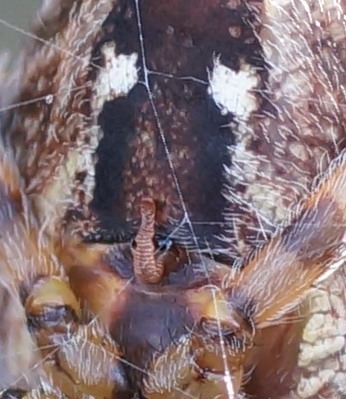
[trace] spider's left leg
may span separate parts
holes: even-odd
[[[236,308],[254,326],[256,333],[256,347],[249,358],[250,366],[254,367],[261,363],[263,367],[256,367],[254,375],[252,393],[258,392],[260,387],[268,394],[282,387],[284,383],[272,382],[278,380],[279,371],[287,381],[287,387],[296,384],[287,373],[300,373],[298,365],[304,369],[304,377],[296,376],[300,381],[302,391],[310,392],[320,390],[325,391],[327,386],[333,386],[333,393],[341,388],[344,377],[341,359],[345,344],[344,320],[346,316],[346,305],[344,289],[345,251],[346,213],[346,161],[344,152],[332,165],[321,183],[302,206],[294,222],[279,235],[275,237],[261,250],[256,252],[250,260],[238,274],[225,281],[224,288],[228,289],[228,300],[232,308]],[[340,291],[331,293],[337,300],[336,308],[325,299],[314,301],[315,305],[306,304],[298,309],[310,289],[335,272],[333,287]],[[310,359],[315,359],[315,367],[328,360],[335,365],[324,372],[308,373],[305,366]],[[327,311],[331,314],[324,319],[321,314],[317,315],[312,324],[314,331],[309,331],[304,327],[311,311],[310,306],[319,312]],[[306,339],[306,345],[302,346],[301,339]],[[314,375],[310,382],[308,375]],[[259,359],[265,355],[266,360]]]
[[[22,303],[21,312],[21,327],[26,332],[30,331],[40,350],[40,357],[34,357],[35,347],[27,348],[29,360],[22,373],[26,373],[32,369],[37,370],[39,376],[47,378],[51,384],[69,398],[79,398],[89,395],[99,398],[127,397],[127,383],[122,367],[119,363],[119,350],[103,328],[96,323],[81,326],[83,320],[79,303],[71,289],[63,268],[56,258],[52,243],[48,241],[38,227],[23,192],[16,166],[11,156],[1,147],[0,168],[0,225],[1,229],[0,250],[0,263],[2,280],[7,282],[10,292],[18,303]],[[16,388],[14,379],[8,382],[8,388]],[[40,397],[45,397],[45,389],[41,386]],[[24,321],[29,325],[27,331]],[[3,321],[6,315],[2,314]],[[93,362],[88,361],[92,358]]]
[[[307,291],[315,284],[325,279],[345,264],[346,260],[346,155],[345,150],[332,165],[318,187],[303,204],[294,221],[280,234],[275,237],[261,250],[257,252],[239,274],[229,284],[230,300],[235,302],[244,301],[254,323],[258,328],[262,328],[275,322],[284,314],[295,308]]]

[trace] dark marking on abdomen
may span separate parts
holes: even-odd
[[[175,181],[176,177],[191,220],[196,221],[195,230],[199,242],[213,241],[215,236],[221,233],[223,228],[225,201],[222,192],[225,183],[224,168],[230,161],[228,147],[234,144],[234,137],[230,128],[231,115],[223,115],[208,93],[208,69],[212,68],[214,57],[220,55],[221,62],[236,70],[242,57],[252,64],[258,64],[258,43],[244,45],[244,38],[250,35],[251,27],[246,25],[244,16],[240,11],[227,8],[225,1],[206,1],[204,5],[199,1],[169,1],[161,4],[150,0],[140,3],[146,62],[150,71],[172,75],[171,77],[153,73],[149,75],[150,89],[157,112],[157,119],[144,83],[144,74],[139,43],[139,35],[134,1],[120,3],[111,13],[104,26],[105,35],[97,46],[94,55],[97,60],[100,48],[106,41],[115,41],[117,54],[127,54],[138,53],[139,82],[126,97],[106,104],[100,116],[100,123],[105,135],[100,144],[97,152],[99,161],[96,167],[96,186],[92,208],[100,220],[100,227],[115,234],[125,235],[137,226],[139,217],[138,205],[143,197],[152,197],[162,209],[161,229],[168,234],[177,226],[184,216],[181,198]],[[235,38],[230,35],[229,27],[242,25],[242,37]],[[169,151],[174,171],[166,158]],[[182,234],[191,235],[185,225]],[[167,148],[163,145],[162,134],[166,140]],[[221,244],[214,241],[211,246]]]

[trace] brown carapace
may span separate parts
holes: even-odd
[[[45,3],[33,31],[38,38],[29,43],[22,57],[15,87],[2,122],[4,137],[0,147],[0,398],[37,399],[239,399],[342,399],[346,393],[346,310],[344,269],[346,252],[346,142],[343,106],[346,102],[346,86],[344,82],[346,26],[340,15],[346,12],[346,1],[255,0],[61,0]],[[325,291],[331,306],[311,293]]]

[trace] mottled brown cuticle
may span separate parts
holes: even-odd
[[[14,290],[1,289],[0,371],[7,368],[13,382],[31,370],[47,377],[37,388],[26,386],[25,398],[180,399],[185,396],[202,399],[259,398],[301,399],[342,397],[346,384],[346,320],[344,251],[346,212],[345,120],[346,88],[345,20],[346,0],[103,0],[46,1],[32,32],[38,37],[25,48],[20,68],[15,73],[18,86],[3,107],[10,110],[0,122],[15,158],[7,158],[0,142],[0,282]],[[19,328],[6,329],[10,317]],[[1,394],[22,396],[21,390]]]
[[[145,41],[146,61],[148,69],[153,72],[148,76],[159,122],[155,117],[146,89],[142,84],[137,84],[125,98],[119,98],[105,105],[100,117],[100,122],[104,135],[98,149],[98,163],[96,167],[96,188],[91,206],[100,221],[100,226],[111,231],[118,225],[126,231],[140,217],[133,204],[138,204],[143,196],[150,195],[166,208],[164,224],[173,219],[177,224],[183,217],[181,201],[167,156],[169,152],[182,194],[192,220],[201,222],[211,220],[224,221],[222,210],[226,204],[221,192],[226,181],[223,175],[224,165],[229,163],[227,148],[235,142],[229,126],[232,116],[223,116],[208,92],[208,69],[212,68],[215,57],[220,55],[222,63],[234,69],[239,68],[239,59],[243,57],[253,64],[258,64],[262,60],[252,52],[258,44],[244,45],[244,35],[250,35],[251,27],[246,22],[248,15],[245,9],[229,9],[225,1],[207,2],[201,6],[200,2],[171,1],[160,5],[145,1],[141,5],[141,19]],[[121,7],[115,8],[105,24],[105,36],[97,46],[94,55],[96,61],[99,56],[99,49],[104,42],[115,40],[119,54],[140,53],[135,7],[133,2],[121,2]],[[195,225],[199,246],[207,239],[212,247],[216,245],[215,236],[221,227],[205,224],[202,229]],[[239,26],[243,35],[233,39],[228,30],[231,26]],[[139,56],[140,82],[144,79],[143,67]],[[112,178],[106,174],[109,169],[120,170]],[[165,136],[167,148],[163,145],[161,134]],[[114,147],[114,156],[109,155],[110,146]],[[105,180],[111,183],[105,191]],[[175,226],[165,226],[170,232]]]

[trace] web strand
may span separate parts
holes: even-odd
[[[53,43],[38,36],[29,31],[19,27],[14,24],[7,21],[0,17],[0,24],[27,37],[31,38],[57,50],[62,53],[74,58],[82,62],[86,62],[84,58],[76,55],[72,52],[58,46]],[[197,78],[193,76],[180,76],[168,73],[157,71],[153,71],[147,68],[145,57],[142,56],[142,60],[144,67],[143,69],[146,79],[143,83],[147,89],[149,87],[149,83],[148,79],[149,75],[155,76],[159,76],[170,79],[190,81],[208,86],[209,82]],[[55,96],[59,93],[36,97],[26,101],[14,103],[0,109],[0,113],[11,110],[45,100],[50,96]],[[316,99],[315,97],[306,98],[311,102],[318,104],[320,103],[331,106],[335,106],[335,101],[329,101],[325,99]],[[254,92],[260,92],[263,96],[265,95],[269,96],[275,94],[268,86],[266,88],[258,90],[254,89]],[[140,41],[141,53],[144,54],[144,44],[143,35],[140,35]],[[99,70],[104,70],[103,67],[90,61],[90,65]],[[293,100],[296,98],[282,93],[282,99],[288,100]],[[66,90],[66,94],[87,86],[87,85],[76,88]],[[346,107],[346,104],[339,100],[338,105],[340,107]],[[137,14],[139,9],[136,4]],[[138,29],[142,30],[139,23]]]
[[[171,154],[168,147],[167,140],[160,121],[156,105],[153,96],[149,81],[149,71],[147,67],[147,63],[145,53],[145,47],[139,2],[139,0],[134,0],[135,2],[137,22],[141,52],[144,77],[144,82],[150,101],[156,122],[158,130],[173,179],[179,198],[185,219],[191,233],[194,243],[196,247],[202,264],[205,270],[206,276],[210,281],[210,277],[207,270],[198,241],[188,210],[182,191],[176,171],[173,163]],[[228,365],[225,344],[223,334],[221,328],[221,324],[215,290],[211,289],[213,303],[216,315],[218,332],[222,355],[222,359],[225,371],[224,379],[229,399],[233,399],[235,394],[231,378],[230,370]]]
[[[0,19],[0,24],[24,35],[42,43],[55,49],[62,53],[72,57],[82,62],[82,63],[86,62],[84,58],[77,55],[72,52],[65,49],[59,46],[32,33],[31,32],[18,27],[17,26],[10,23],[1,18]],[[96,68],[99,69],[103,69],[103,68],[96,64],[92,62],[90,64]]]
[[[145,54],[145,46],[142,25],[139,0],[134,0],[136,5],[137,20],[141,50],[144,78],[144,84],[148,93],[149,98],[156,122],[159,134],[164,146],[165,153],[174,181],[179,197],[184,214],[183,218],[183,222],[179,224],[178,229],[186,222],[188,226],[204,267],[205,265],[195,232],[194,225],[201,224],[205,224],[220,223],[225,224],[225,222],[194,222],[191,220],[178,178],[167,143],[166,137],[161,125],[157,109],[150,85],[149,76],[160,76],[168,78],[194,81],[207,86],[208,83],[192,77],[181,77],[149,70],[147,66]],[[0,23],[5,26],[26,36],[30,37],[71,56],[77,59],[83,59],[74,54],[59,47],[50,42],[40,38],[0,18]],[[7,107],[1,108],[0,112],[11,110],[40,101],[45,101],[49,95],[46,95],[23,102],[19,102]],[[309,101],[316,103],[321,103],[330,105],[334,105],[333,101],[310,98]],[[221,345],[222,347],[223,337],[221,330],[220,319],[217,318]],[[215,295],[215,291],[212,291],[216,314],[219,314]],[[67,89],[68,93],[75,90],[82,89],[83,87],[78,88]],[[260,227],[264,234],[265,232],[259,216]],[[345,103],[339,102],[338,107],[346,107]],[[229,371],[225,370],[226,377],[230,379]],[[272,90],[266,90],[267,95],[273,94]],[[291,100],[290,96],[286,95],[281,98]],[[138,368],[138,367],[127,362],[129,367]],[[98,65],[91,63],[90,64],[99,69],[102,68]],[[139,369],[144,373],[147,373],[144,369]],[[51,95],[55,97],[58,93]],[[333,143],[337,148],[337,143]],[[208,275],[207,268],[205,273]],[[125,360],[119,358],[120,361]]]

